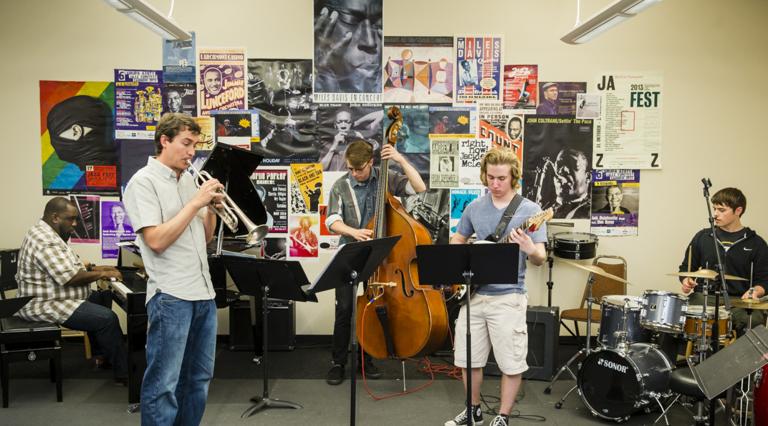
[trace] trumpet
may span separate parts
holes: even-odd
[[[222,207],[212,207],[216,213],[222,220],[232,233],[236,233],[240,222],[245,226],[247,233],[245,236],[238,236],[238,238],[244,238],[248,245],[254,245],[260,243],[267,235],[269,228],[266,224],[258,225],[254,224],[247,216],[228,195],[224,190],[218,191],[223,194]],[[206,171],[199,171],[190,160],[187,160],[188,168],[194,176],[195,184],[199,189],[206,181],[208,181],[214,178]]]

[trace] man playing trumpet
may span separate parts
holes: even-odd
[[[209,384],[213,373],[217,325],[215,295],[208,268],[206,245],[213,237],[217,219],[214,208],[221,208],[223,186],[215,179],[206,180],[197,188],[193,178],[186,170],[195,153],[201,129],[190,116],[178,113],[167,113],[160,118],[155,135],[156,157],[149,157],[146,165],[130,179],[124,195],[124,203],[137,235],[136,243],[140,247],[144,264],[148,273],[147,296],[148,329],[146,349],[147,365],[142,385],[141,398],[142,424],[162,425],[179,424],[199,424],[203,415]]]

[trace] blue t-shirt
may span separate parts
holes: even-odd
[[[507,206],[496,208],[493,204],[490,193],[473,200],[464,211],[457,227],[457,232],[466,237],[476,234],[478,240],[483,240],[494,232]],[[520,250],[518,262],[518,282],[506,284],[492,284],[481,286],[478,290],[478,294],[497,295],[511,293],[525,293],[524,283],[526,268],[526,254]],[[505,235],[521,225],[530,217],[541,212],[541,207],[529,200],[524,198],[506,228]],[[529,234],[534,243],[546,243],[547,237],[546,224],[542,224],[538,230]]]

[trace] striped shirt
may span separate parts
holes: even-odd
[[[90,293],[90,286],[63,286],[81,270],[85,269],[84,264],[67,243],[44,221],[42,219],[27,232],[20,248],[16,278],[19,288],[18,296],[34,296],[16,315],[30,321],[43,321],[61,324],[67,320],[80,305],[86,300]]]

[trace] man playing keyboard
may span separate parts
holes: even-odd
[[[112,364],[115,380],[124,383],[127,376],[127,357],[117,316],[111,309],[111,292],[91,292],[91,283],[103,279],[122,279],[120,272],[113,267],[84,264],[67,243],[77,222],[78,212],[74,204],[64,197],[55,197],[46,204],[43,216],[27,233],[20,248],[16,278],[19,286],[18,297],[29,296],[35,297],[16,314],[25,320],[51,322],[76,330],[86,331],[92,340],[94,353],[101,354]]]

